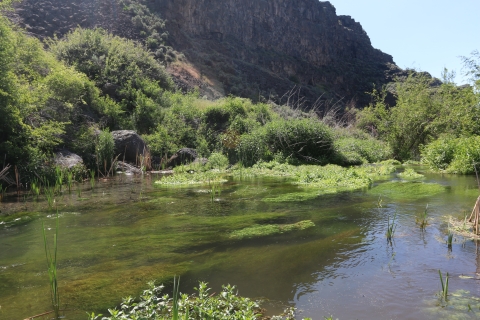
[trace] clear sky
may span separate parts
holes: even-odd
[[[373,46],[378,49],[393,56],[394,62],[401,68],[412,68],[428,72],[434,76],[440,78],[444,67],[456,71],[457,76],[455,80],[459,85],[468,82],[462,75],[463,64],[459,56],[469,56],[473,50],[480,50],[480,0],[458,0],[454,1],[440,0],[331,0],[329,1],[336,9],[337,15],[348,15],[360,23],[369,36]]]

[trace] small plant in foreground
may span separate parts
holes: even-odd
[[[440,270],[438,270],[438,271],[440,278],[441,286],[441,290],[440,295],[442,299],[447,300],[448,292],[449,280],[449,276],[448,272],[446,273],[445,282],[442,275],[442,274]]]
[[[416,220],[416,224],[419,225],[420,229],[423,230],[424,230],[428,223],[428,211],[427,213],[428,208],[428,204],[427,204],[425,209],[423,212],[419,213],[417,213]]]

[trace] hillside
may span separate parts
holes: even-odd
[[[394,63],[392,57],[372,47],[369,37],[360,24],[348,16],[337,16],[335,9],[329,2],[310,0],[293,1],[279,0],[267,1],[239,0],[91,0],[75,1],[52,0],[48,1],[22,0],[16,7],[16,13],[11,17],[33,35],[42,38],[56,35],[60,37],[77,26],[88,28],[100,27],[120,36],[143,41],[168,68],[176,83],[186,91],[198,86],[202,95],[215,98],[231,94],[258,100],[263,98],[285,103],[289,92],[295,91],[295,96],[305,97],[303,106],[321,105],[323,101],[331,105],[338,102],[343,105],[351,103],[364,107],[370,100],[365,93],[390,81],[397,72],[401,71]]]

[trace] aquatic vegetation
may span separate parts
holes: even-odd
[[[441,288],[440,297],[445,301],[447,301],[448,295],[449,280],[449,276],[448,272],[446,273],[445,282],[442,275],[442,274],[440,270],[438,270],[439,275],[441,284]]]
[[[71,192],[71,190],[74,178],[73,180],[73,172],[69,171],[67,173],[67,187],[70,194]]]
[[[439,184],[431,183],[427,183],[412,181],[405,182],[401,181],[394,181],[380,184],[368,191],[370,194],[377,195],[381,195],[386,196],[392,199],[399,200],[413,200],[441,193],[445,191],[445,187]]]
[[[396,217],[396,213],[394,213],[394,214],[391,220],[390,221],[390,216],[388,216],[387,225],[387,229],[386,233],[387,241],[391,243],[393,239],[396,229],[397,225],[395,221]]]
[[[262,201],[269,202],[282,202],[301,201],[305,201],[317,198],[319,196],[322,194],[327,194],[329,190],[324,190],[323,189],[321,193],[320,192],[316,190],[312,190],[312,191],[281,194],[275,197],[267,197],[262,199]],[[332,192],[329,193],[334,193],[336,191],[331,189]]]
[[[45,252],[48,268],[49,281],[50,285],[51,301],[55,317],[54,319],[60,319],[60,313],[59,315],[60,307],[60,298],[58,290],[57,265],[57,252],[58,228],[58,213],[57,211],[56,225],[53,243],[53,256],[49,246],[47,240],[44,224],[42,220],[42,228]]]
[[[427,213],[428,208],[428,204],[427,204],[424,211],[416,214],[416,224],[419,225],[420,229],[423,230],[424,230],[428,223],[428,211]]]
[[[450,224],[448,227],[447,234],[447,238],[446,242],[449,248],[453,247],[452,246],[454,233],[453,235],[453,233],[450,227]]]
[[[33,180],[31,183],[31,191],[32,193],[35,197],[37,201],[40,194],[40,186],[38,182],[38,180]]]
[[[256,237],[260,237],[283,233],[293,231],[302,230],[316,226],[311,220],[305,220],[292,224],[285,224],[283,225],[279,224],[257,225],[232,232],[230,235],[230,238],[235,239],[240,239]]]
[[[44,194],[46,198],[48,205],[50,209],[54,209],[53,208],[55,201],[55,193],[56,187],[51,187],[47,181],[47,184],[43,189]]]
[[[406,180],[411,180],[424,178],[425,176],[416,172],[412,169],[410,168],[408,168],[404,171],[398,174],[399,177]]]
[[[25,224],[34,220],[41,215],[37,212],[33,212],[21,211],[23,212],[18,212],[8,215],[0,215],[0,226],[10,227]]]
[[[472,295],[469,291],[463,290],[456,290],[448,294],[448,301],[444,300],[440,291],[438,294],[436,299],[432,299],[429,303],[430,307],[426,309],[429,319],[453,320],[476,319],[480,316],[480,298]]]
[[[155,181],[155,185],[172,186],[192,185],[197,184],[217,184],[226,182],[227,180],[220,175],[214,172],[205,172],[181,173],[163,177],[159,180]]]

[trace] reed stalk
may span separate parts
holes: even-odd
[[[67,187],[70,194],[71,194],[71,190],[73,183],[74,179],[73,174],[70,170],[67,174]]]
[[[428,223],[428,205],[427,203],[425,210],[422,212],[417,214],[416,219],[416,224],[419,225],[419,226],[422,231],[425,230],[426,227]]]
[[[448,293],[449,279],[449,275],[447,271],[446,275],[445,280],[444,282],[442,274],[440,270],[438,270],[440,278],[441,286],[442,290],[441,291],[441,298],[442,298],[446,301],[447,299]]]
[[[57,245],[59,224],[58,211],[57,212],[56,225],[54,237],[53,242],[53,254],[48,244],[45,229],[44,223],[42,220],[42,226],[44,245],[45,251],[48,270],[50,289],[52,306],[55,317],[54,319],[60,319],[60,313],[59,315],[60,307],[60,298],[58,289],[57,266]]]
[[[392,242],[396,229],[397,225],[395,221],[396,217],[396,213],[395,212],[392,219],[390,222],[390,217],[388,217],[387,226],[386,236],[388,242]]]
[[[94,170],[90,170],[90,183],[92,190],[94,189],[95,185],[95,172]]]

